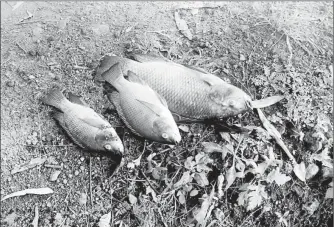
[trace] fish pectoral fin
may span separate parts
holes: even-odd
[[[80,147],[84,149],[85,147],[84,145],[77,140],[76,141],[75,136],[72,135],[71,130],[69,130],[69,128],[66,123],[65,118],[65,114],[62,112],[58,111],[54,111],[52,114],[52,117],[56,119],[60,125],[66,132],[73,141]]]
[[[99,114],[95,113],[94,115],[89,116],[79,117],[80,120],[89,125],[96,128],[101,128],[107,125],[107,124],[103,117],[102,119],[101,116]]]
[[[68,93],[69,97],[69,100],[73,103],[75,103],[80,105],[89,107],[89,106],[82,98],[82,96],[79,96],[74,94],[70,92]]]
[[[128,80],[131,82],[137,83],[145,86],[149,86],[148,85],[144,80],[139,77],[138,76],[138,75],[133,72],[129,70],[127,73]]]
[[[131,54],[133,55],[128,56],[132,59],[138,62],[144,63],[147,62],[169,62],[169,60],[167,59],[161,58],[163,57],[149,55],[139,54]]]
[[[160,109],[154,104],[141,100],[137,99],[137,101],[138,101],[142,104],[148,108],[158,116],[160,116]]]

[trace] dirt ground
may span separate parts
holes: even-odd
[[[103,88],[93,82],[94,70],[103,56],[108,53],[124,56],[131,52],[160,54],[176,62],[199,66],[219,76],[246,91],[256,100],[273,95],[286,95],[286,100],[263,110],[268,118],[275,124],[299,164],[303,160],[308,168],[314,162],[319,168],[316,175],[305,182],[300,181],[292,171],[288,159],[272,139],[246,139],[239,143],[245,155],[256,152],[261,155],[271,147],[283,163],[282,171],[293,179],[283,185],[260,183],[266,181],[250,177],[240,178],[225,192],[223,198],[212,206],[212,213],[208,216],[207,225],[214,226],[330,226],[333,220],[332,199],[324,198],[333,174],[331,144],[333,101],[333,26],[326,24],[333,19],[333,8],[329,3],[319,7],[314,21],[325,26],[311,32],[319,39],[305,39],[304,35],[315,25],[300,28],[298,33],[289,18],[275,16],[275,9],[268,11],[279,23],[268,22],[256,14],[257,5],[231,3],[151,2],[25,2],[14,11],[12,7],[16,2],[1,1],[1,197],[23,189],[50,187],[54,193],[46,195],[28,195],[11,198],[1,202],[1,226],[30,226],[35,216],[35,206],[39,211],[39,226],[110,226],[98,224],[102,216],[111,212],[111,226],[195,226],[193,211],[201,207],[205,195],[209,195],[218,175],[225,174],[232,164],[232,155],[222,162],[220,156],[209,156],[215,161],[205,186],[191,183],[196,190],[191,196],[186,193],[186,203],[182,203],[178,192],[163,195],[169,183],[176,182],[183,175],[186,157],[195,156],[203,150],[200,142],[213,142],[226,146],[215,125],[188,124],[182,133],[183,142],[175,147],[147,142],[140,165],[134,168],[129,164],[141,155],[144,141],[136,137],[121,124],[116,114],[109,109],[109,102],[103,94]],[[107,117],[115,126],[126,147],[125,164],[113,175],[113,162],[105,157],[85,152],[76,146],[50,116],[51,108],[40,103],[39,99],[47,89],[55,85],[82,96],[93,109]],[[259,185],[265,185],[268,196],[254,209],[249,210],[237,203],[241,184],[255,182]],[[154,152],[154,160],[161,167],[166,167],[167,180],[158,179],[147,172],[148,156]],[[256,114],[248,113],[227,120],[230,124],[262,126]],[[193,36],[192,41],[181,34],[175,23],[174,14],[175,10],[186,21]],[[43,164],[12,175],[13,169],[38,157],[47,159]],[[312,157],[328,148],[329,152],[325,160],[324,156],[313,161]],[[61,172],[55,181],[50,180],[57,170]],[[291,46],[287,45],[287,34],[290,38]],[[320,139],[313,133],[323,133]],[[156,192],[148,192],[148,188],[155,188]],[[288,67],[290,53],[292,64]],[[30,12],[34,17],[27,19]],[[134,202],[133,197],[140,201]],[[329,122],[325,127],[323,122]]]

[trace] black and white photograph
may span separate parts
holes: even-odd
[[[7,227],[333,227],[333,1],[72,1],[1,1],[1,185],[0,189],[1,207],[0,225]]]

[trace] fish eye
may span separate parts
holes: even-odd
[[[106,144],[105,146],[104,144],[104,148],[107,150],[111,150],[112,148],[110,144]]]
[[[167,133],[163,133],[162,136],[165,140],[166,139],[168,138],[168,134]]]

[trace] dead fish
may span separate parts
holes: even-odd
[[[259,103],[261,107],[265,106],[263,102],[252,101],[250,96],[237,87],[225,82],[220,78],[201,69],[194,67],[178,64],[173,62],[150,56],[140,55],[134,55],[134,60],[129,59],[116,56],[110,56],[106,55],[102,60],[96,71],[95,81],[103,81],[102,75],[112,64],[119,63],[121,69],[124,74],[130,70],[134,72],[154,90],[166,99],[170,110],[176,118],[176,120],[184,118],[193,119],[201,119],[220,118],[234,116],[257,107]]]
[[[67,133],[75,143],[84,149],[101,153],[116,159],[115,161],[120,162],[122,158],[124,150],[123,144],[115,130],[107,120],[102,116],[97,113],[86,104],[79,96],[69,93],[69,100],[65,97],[61,91],[57,89],[52,89],[48,94],[41,99],[43,103],[59,109],[53,113],[53,117],[58,121],[61,126]]]
[[[102,76],[106,82],[113,86],[116,91],[108,93],[108,97],[116,109],[119,115],[128,128],[136,135],[158,142],[173,144],[180,142],[181,138],[180,133],[166,102],[164,98],[163,98],[152,89],[141,79],[137,75],[130,71],[128,73],[128,80],[125,79],[120,68],[118,62],[104,72]]]

